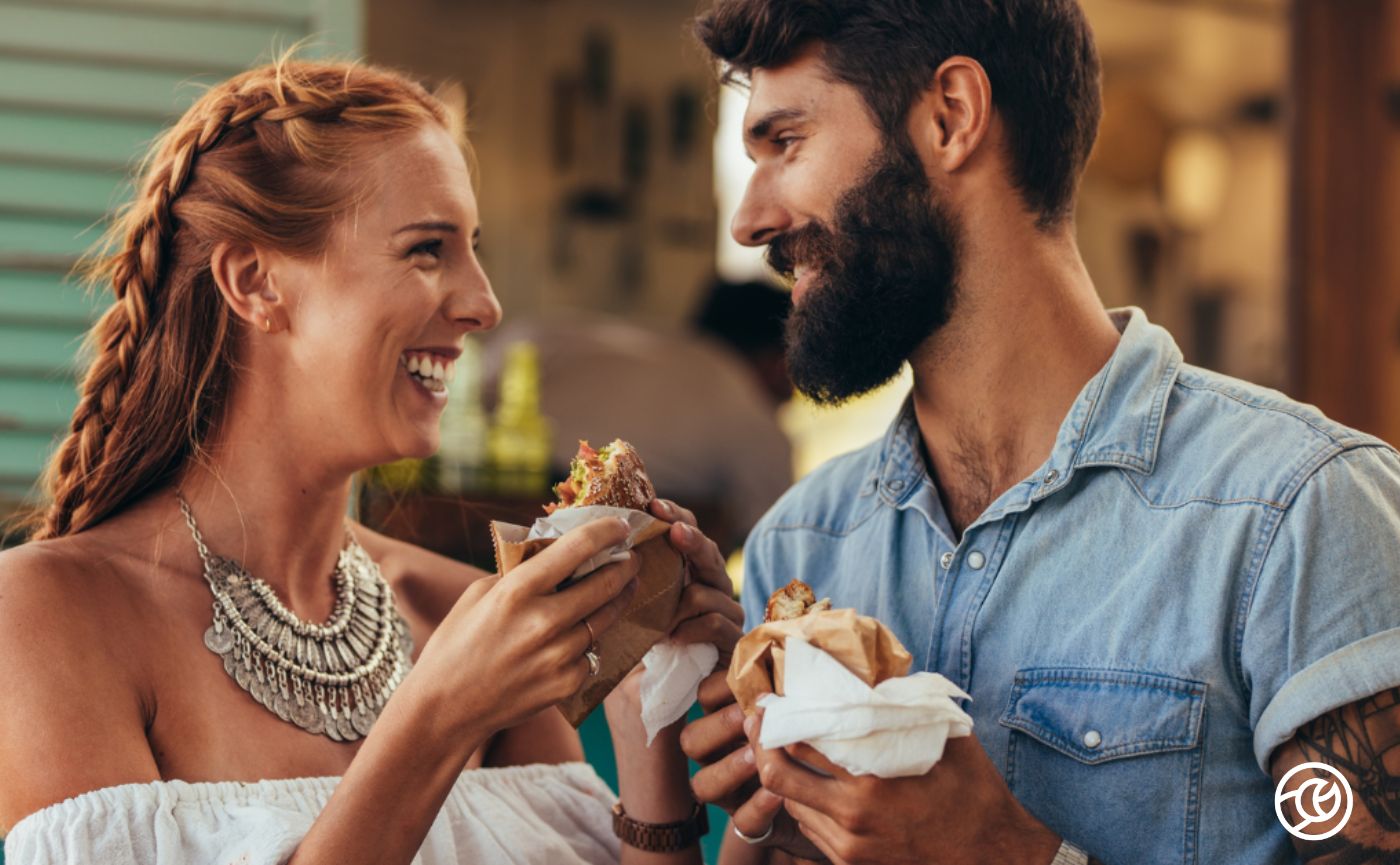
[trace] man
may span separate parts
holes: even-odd
[[[975,735],[951,741],[943,759],[923,778],[851,777],[806,746],[767,751],[757,746],[761,721],[746,726],[718,674],[701,691],[709,714],[686,729],[684,747],[706,766],[693,781],[697,796],[732,813],[725,862],[764,861],[772,848],[839,862],[1163,864],[1167,863],[1400,862],[1400,643],[1400,460],[1393,449],[1278,394],[1186,365],[1170,337],[1136,310],[1105,312],[1075,247],[1071,217],[1076,187],[1099,122],[1098,64],[1091,34],[1074,0],[721,0],[697,25],[702,41],[750,91],[744,135],[756,168],[731,230],[741,243],[767,245],[771,265],[795,279],[788,363],[798,390],[834,404],[888,380],[907,360],[915,373],[911,398],[882,440],[828,464],[786,494],[749,536],[744,604],[752,627],[769,592],[798,576],[835,603],[883,619],[913,653],[917,667],[942,673],[970,694]],[[1348,780],[1356,802],[1341,832],[1321,841],[1290,839],[1274,810],[1275,783],[1306,760],[1330,764]],[[1321,770],[1295,773],[1280,813],[1296,826],[1331,809]],[[1315,832],[1341,823],[1341,810],[1307,828]]]
[[[509,346],[524,339],[535,343],[540,362],[540,407],[553,422],[553,463],[567,467],[582,437],[598,445],[619,437],[629,440],[645,458],[650,477],[661,495],[698,506],[708,516],[707,529],[726,554],[737,548],[757,520],[793,482],[791,444],[778,423],[777,410],[793,395],[782,353],[784,325],[792,304],[788,292],[768,284],[714,281],[692,317],[690,332],[661,332],[619,318],[573,312],[509,322],[486,339],[486,380],[495,382]]]

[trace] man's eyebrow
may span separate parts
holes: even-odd
[[[744,136],[746,141],[750,142],[759,140],[767,136],[774,125],[781,122],[794,120],[805,119],[807,114],[801,109],[795,108],[782,108],[770,111],[759,118],[749,127]]]
[[[422,221],[408,224],[397,229],[394,233],[395,235],[406,232],[418,230],[429,231],[433,230],[454,233],[458,231],[459,227],[454,223],[443,221]]]

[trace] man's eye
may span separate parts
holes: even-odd
[[[414,246],[409,251],[409,257],[426,255],[436,259],[441,257],[443,242],[440,238],[425,241]]]
[[[773,142],[779,149],[786,150],[791,145],[801,140],[800,136],[792,135],[782,135],[774,138]]]

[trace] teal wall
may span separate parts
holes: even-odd
[[[0,0],[0,502],[32,494],[38,473],[76,403],[74,385],[81,335],[106,297],[89,298],[65,278],[77,256],[99,237],[104,216],[130,195],[130,170],[153,137],[199,94],[201,86],[233,74],[308,36],[307,54],[357,54],[362,44],[359,0]]]

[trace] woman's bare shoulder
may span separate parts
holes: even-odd
[[[123,639],[121,581],[93,564],[86,540],[65,538],[26,544],[0,553],[0,695],[0,835],[25,815],[75,795],[102,787],[159,779],[159,773],[145,736],[147,708],[139,665]]]
[[[439,624],[470,585],[489,575],[480,569],[407,542],[381,534],[356,523],[355,534],[368,553],[377,562],[399,601],[431,627]]]

